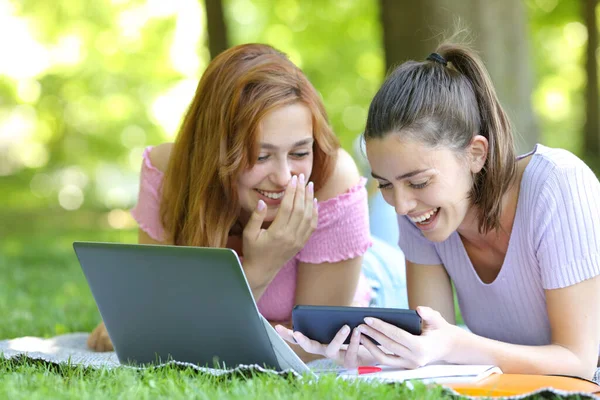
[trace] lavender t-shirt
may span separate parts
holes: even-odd
[[[458,234],[454,232],[447,240],[437,243],[427,240],[416,226],[405,216],[399,216],[400,239],[399,244],[408,260],[414,263],[434,265],[443,264],[455,286],[462,315],[467,327],[475,334],[509,343],[528,345],[545,345],[550,343],[551,335],[544,290],[570,286],[600,274],[600,183],[592,171],[578,158],[566,150],[549,148],[538,144],[532,153],[532,158],[526,168],[522,179],[515,218],[504,263],[496,279],[488,284],[481,281],[474,269]]]

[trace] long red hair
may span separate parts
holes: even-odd
[[[339,141],[330,128],[325,109],[318,93],[300,69],[282,53],[269,46],[260,44],[246,44],[230,48],[217,56],[208,66],[200,81],[171,152],[169,163],[163,179],[160,211],[161,219],[168,239],[178,245],[213,247],[225,247],[231,229],[238,219],[240,208],[237,189],[237,179],[240,173],[254,165],[258,156],[257,142],[260,121],[268,113],[276,108],[300,102],[306,105],[312,113],[314,144],[314,163],[311,178],[317,191],[328,180],[335,164]]]

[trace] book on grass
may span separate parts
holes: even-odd
[[[414,369],[402,369],[387,367],[381,367],[382,371],[360,375],[354,370],[343,370],[338,376],[348,379],[375,380],[382,382],[400,382],[408,380],[419,380],[425,383],[475,383],[494,374],[502,374],[501,368],[491,365],[468,365],[446,364],[433,364]]]

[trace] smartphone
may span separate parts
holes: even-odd
[[[364,323],[364,317],[374,317],[398,327],[414,335],[421,335],[421,318],[415,310],[405,309],[360,307],[320,306],[297,305],[293,308],[292,315],[293,330],[300,332],[309,338],[324,344],[330,343],[342,326],[347,325],[352,329]],[[344,344],[349,344],[351,335],[349,334]]]

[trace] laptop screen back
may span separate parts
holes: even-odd
[[[81,242],[74,242],[74,248],[120,362],[124,364],[138,364],[157,363],[175,360],[211,367],[234,367],[240,364],[255,364],[280,369],[236,253],[230,249]]]

